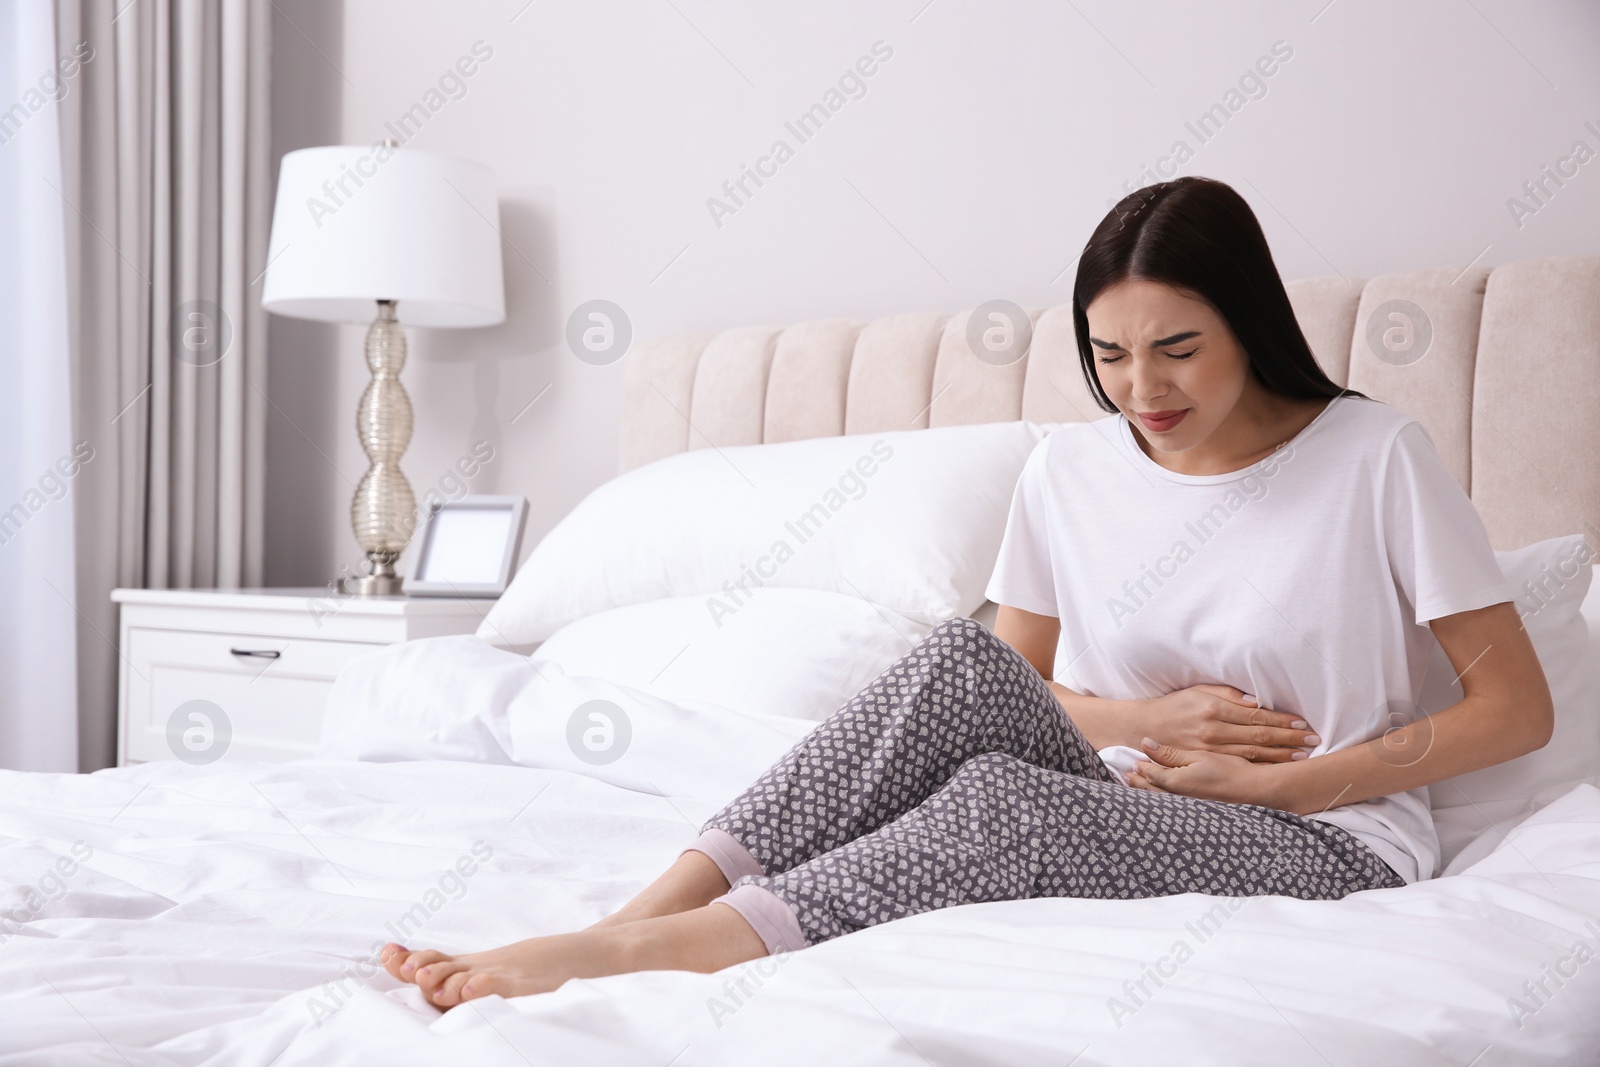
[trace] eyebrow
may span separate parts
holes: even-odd
[[[1199,336],[1201,331],[1190,330],[1152,341],[1148,347],[1157,348],[1181,342]],[[1101,340],[1091,336],[1089,339],[1093,345],[1110,350],[1122,350],[1122,346],[1118,344]]]

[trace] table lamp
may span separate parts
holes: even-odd
[[[505,316],[498,205],[492,169],[480,164],[441,154],[396,146],[392,142],[365,147],[333,146],[297,150],[282,157],[262,300],[265,310],[295,317],[334,322],[370,322],[364,353],[372,376],[357,408],[356,428],[371,465],[355,490],[350,512],[355,537],[366,558],[365,574],[340,582],[344,592],[363,596],[398,595],[404,590],[394,566],[417,524],[415,497],[398,464],[413,434],[412,405],[398,378],[406,358],[405,327],[479,327],[503,323]]]

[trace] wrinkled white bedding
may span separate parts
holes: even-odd
[[[1048,900],[977,905],[930,913],[715,975],[657,972],[570,983],[551,995],[470,1003],[443,1016],[371,964],[373,946],[402,934],[412,943],[463,951],[585,925],[619,904],[673,858],[705,819],[810,725],[671,705],[593,680],[534,673],[522,659],[457,638],[413,643],[359,661],[338,685],[322,758],[293,764],[146,765],[83,776],[0,774],[0,867],[6,874],[0,959],[0,1064],[728,1063],[1287,1064],[1593,1064],[1600,1028],[1600,783],[1578,784],[1500,837],[1499,846],[1455,876],[1330,902],[1185,896],[1139,901]],[[589,764],[566,743],[572,711],[595,699],[610,701],[630,722],[628,749],[608,764]]]

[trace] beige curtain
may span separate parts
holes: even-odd
[[[269,0],[55,0],[58,52],[93,49],[60,104],[74,403],[74,435],[96,449],[76,484],[79,748],[81,770],[114,764],[118,655],[117,615],[109,596],[114,587],[187,588],[252,586],[260,584],[265,406],[265,321],[259,298],[271,210],[268,104]]]

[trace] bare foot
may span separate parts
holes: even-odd
[[[597,977],[642,970],[688,970],[708,973],[767,955],[765,944],[744,919],[729,906],[705,906],[683,913],[572,933],[535,938],[485,952],[452,956],[433,950],[413,951],[392,942],[380,954],[385,967],[394,978],[415,983],[430,1002],[445,1009],[489,994],[511,997],[556,990],[569,979]]]
[[[415,982],[430,1002],[447,1007],[491,993],[512,997],[553,990],[572,977],[596,977],[628,970],[625,938],[590,935],[588,931],[529,939],[489,951],[453,956],[433,950],[410,951],[397,944],[386,945],[381,957],[388,972],[399,980]]]

